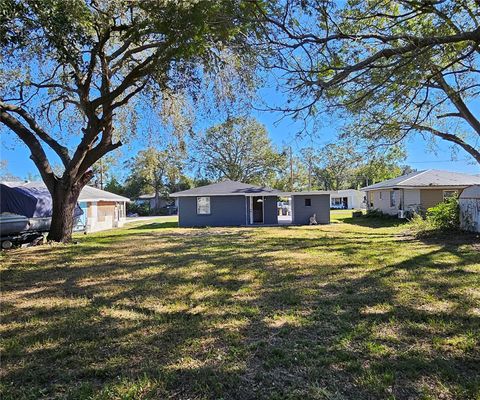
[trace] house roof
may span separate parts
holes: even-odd
[[[85,186],[80,193],[78,201],[109,201],[126,202],[130,201],[130,199],[110,192],[93,187],[89,186]]]
[[[144,195],[139,195],[137,198],[137,199],[146,200],[155,198],[155,194],[142,194]]]
[[[81,190],[78,200],[79,202],[90,201],[114,201],[121,202],[130,201],[128,198],[100,189],[92,187],[87,185]],[[36,188],[34,187],[43,188],[47,186],[42,182],[29,181],[25,182],[21,181],[15,181],[11,182],[0,182],[10,187],[21,187]]]
[[[262,187],[230,180],[226,180],[216,183],[170,194],[170,197],[206,196],[236,196],[234,195],[245,196],[255,195],[260,196],[281,196],[285,194],[278,190],[266,187]]]
[[[480,184],[480,177],[468,174],[440,170],[428,169],[430,170],[418,171],[362,188],[362,190],[368,191],[380,189],[401,188],[428,188],[441,187],[464,188],[476,184]]]

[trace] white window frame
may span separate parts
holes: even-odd
[[[343,201],[341,197],[332,197],[331,202],[332,206],[339,206],[343,205]]]
[[[196,207],[197,215],[210,215],[211,213],[211,203],[210,196],[200,196],[196,198]],[[203,210],[200,208],[199,209],[199,200],[201,199],[208,199],[208,209],[204,210]],[[202,207],[201,205],[200,206],[201,207]]]
[[[443,199],[444,201],[451,197],[458,196],[458,191],[456,190],[443,190]],[[451,193],[451,195],[447,195],[446,197],[446,193]]]

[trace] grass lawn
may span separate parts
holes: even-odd
[[[2,254],[1,399],[9,399],[303,399],[480,399],[480,239],[462,235],[434,241],[419,241],[402,233],[406,230],[399,221],[352,219],[349,212],[334,212],[331,226],[303,227],[178,229],[174,222],[145,221],[110,231],[78,237],[80,244],[47,246],[14,250]]]

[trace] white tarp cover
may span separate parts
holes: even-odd
[[[459,198],[460,212],[460,223],[461,229],[468,231],[480,232],[480,185],[475,185],[467,188],[463,191]]]

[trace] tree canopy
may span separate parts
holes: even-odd
[[[476,161],[480,163],[480,124],[476,99],[480,89],[479,75],[480,29],[479,2],[472,0],[421,1],[415,0],[351,0],[344,2],[304,0],[287,0],[270,3],[268,11],[260,10],[271,50],[267,63],[281,74],[291,100],[282,110],[300,118],[307,118],[334,109],[351,117],[354,122],[348,131],[348,135],[363,137],[378,143],[397,143],[410,134],[420,134],[445,140],[469,153]]]
[[[184,166],[185,157],[184,153],[174,148],[170,147],[160,150],[150,146],[149,148],[139,151],[137,155],[128,162],[130,173],[126,181],[126,187],[136,187],[137,194],[153,194],[156,200],[167,195],[172,188],[176,188],[182,179],[182,173]]]
[[[312,148],[306,148],[302,150],[304,165],[309,165],[310,187],[325,190],[338,190],[352,188],[358,189],[365,186],[385,180],[397,177],[413,170],[409,167],[402,164],[406,157],[404,150],[398,146],[394,146],[385,151],[383,149],[375,151],[371,149],[367,152],[356,144],[349,141],[339,141],[335,143],[330,143],[317,150]]]
[[[215,76],[231,59],[243,68],[252,64],[254,58],[249,42],[256,29],[248,17],[252,9],[247,2],[235,0],[206,1],[140,0],[85,1],[81,0],[0,0],[0,122],[29,148],[31,156],[53,198],[53,215],[49,238],[53,240],[68,241],[71,235],[73,210],[80,190],[93,177],[91,167],[106,154],[123,145],[119,117],[128,105],[132,111],[129,115],[135,116],[133,101],[142,95],[149,99],[145,103],[162,108],[163,93],[186,94],[193,98],[202,87],[201,83],[209,76]],[[53,163],[46,148],[53,152],[64,166],[62,176],[56,175],[52,167]],[[126,136],[131,135],[134,121],[130,121]],[[68,138],[69,134],[75,136],[74,141]]]
[[[265,126],[254,119],[242,117],[232,117],[220,124],[212,127],[195,140],[196,163],[205,176],[215,180],[223,178],[249,183],[266,184],[275,175],[285,162],[284,157],[273,146]]]

